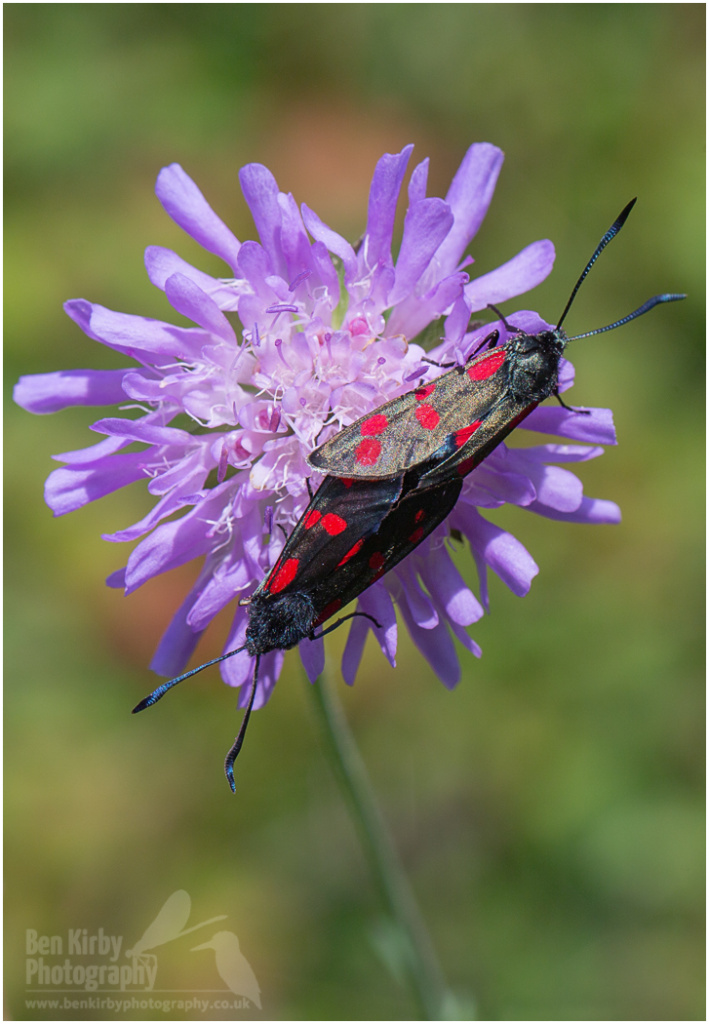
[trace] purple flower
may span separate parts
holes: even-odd
[[[435,320],[441,323],[433,358],[442,362],[464,358],[488,329],[468,330],[471,314],[521,294],[542,281],[552,269],[555,251],[550,241],[535,242],[494,271],[471,280],[463,254],[485,217],[503,160],[502,151],[486,143],[470,147],[445,198],[426,197],[427,159],[413,169],[408,186],[408,205],[398,257],[391,256],[395,211],[412,146],[380,158],[372,180],[365,236],[357,249],[289,195],[280,192],[271,172],[256,163],[243,168],[239,177],[261,241],[240,242],[215,214],[190,178],[175,164],[160,171],[156,193],[169,215],[207,250],[223,258],[228,276],[215,279],[160,246],[146,250],[149,279],[164,291],[171,306],[196,326],[180,327],[73,299],[64,308],[88,336],[126,355],[126,368],[112,371],[71,370],[20,378],[14,400],[31,412],[48,413],[73,405],[119,405],[118,413],[92,424],[102,439],[92,447],[55,456],[64,465],[49,475],[45,495],[54,514],[64,514],[134,481],[144,478],[156,504],[140,522],[105,537],[113,541],[139,541],[124,567],[106,581],[131,593],[155,575],[202,556],[202,572],[162,639],[152,663],[155,671],[172,677],[182,671],[214,615],[236,598],[248,596],[268,571],[308,502],[306,457],[315,444],[382,403],[409,390],[422,373],[439,373],[422,359],[429,354],[412,339]],[[393,665],[396,646],[395,600],[414,641],[447,687],[455,686],[460,674],[451,633],[478,656],[481,651],[465,631],[487,608],[487,569],[492,569],[516,595],[525,595],[538,568],[517,539],[486,520],[480,511],[512,503],[553,519],[588,523],[617,522],[620,514],[614,503],[584,498],[579,479],[556,463],[580,462],[601,455],[600,443],[615,443],[611,414],[600,409],[581,417],[553,406],[535,409],[522,428],[576,441],[517,449],[501,445],[467,480],[450,519],[408,558],[363,594],[358,605],[386,627],[377,633],[384,653]],[[456,528],[470,543],[480,577],[481,601],[466,587],[446,548],[447,526]],[[342,664],[345,680],[353,682],[371,622],[362,617],[353,619]],[[267,701],[281,668],[283,652],[262,656],[255,707]],[[237,687],[251,678],[252,660],[245,651],[220,665],[225,682]],[[322,641],[302,641],[299,650],[311,678],[322,668]],[[534,332],[550,327],[533,312],[509,314],[513,325]],[[237,607],[226,651],[242,644],[248,612]],[[559,388],[572,385],[573,367],[563,361]]]

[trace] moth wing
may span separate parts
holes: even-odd
[[[313,590],[316,607],[323,609],[319,622],[323,622],[355,598],[394,567],[421,544],[429,535],[453,511],[462,487],[462,478],[455,477],[433,487],[415,487],[407,493],[394,505],[383,519],[376,533],[369,536],[353,555],[338,568],[336,598],[332,597],[324,581],[316,581]]]
[[[478,422],[463,430],[450,435],[441,447],[422,468],[422,485],[435,487],[453,476],[463,478],[484,461],[504,440],[537,406],[537,402],[524,404],[506,393],[490,411]]]
[[[308,455],[309,464],[323,473],[345,477],[376,479],[403,473],[429,459],[460,432],[485,419],[494,409],[505,391],[507,377],[505,364],[507,349],[503,345],[475,356],[464,366],[458,367],[378,408],[347,427]]]
[[[314,582],[324,583],[326,589],[336,589],[337,568],[353,547],[377,531],[389,511],[401,494],[403,476],[371,481],[326,477],[288,538],[273,568],[257,590],[258,594],[278,594],[298,591],[310,593]]]

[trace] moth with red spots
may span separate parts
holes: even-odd
[[[421,483],[424,466],[396,476],[371,481],[326,477],[288,538],[276,563],[248,601],[248,622],[245,645],[161,685],[133,709],[136,713],[156,703],[170,688],[204,668],[245,650],[256,659],[249,700],[240,731],[226,758],[224,767],[231,789],[235,791],[233,764],[242,744],[253,704],[260,657],[272,650],[290,649],[305,638],[315,639],[315,630],[407,556],[444,520],[456,504],[463,483],[460,477],[430,488]],[[348,615],[323,631],[322,635],[337,627]]]
[[[244,645],[158,686],[132,710],[138,712],[156,703],[173,686],[207,667],[246,650],[256,660],[246,710],[239,733],[226,758],[225,769],[230,786],[234,792],[233,762],[240,751],[254,701],[260,657],[271,651],[290,649],[302,640],[323,636],[351,616],[368,614],[351,612],[317,635],[315,631],[414,550],[453,511],[466,477],[543,399],[558,394],[559,363],[567,342],[607,331],[631,321],[658,304],[685,298],[677,293],[654,296],[629,315],[608,326],[569,339],[560,328],[580,286],[602,250],[621,229],[635,201],[630,202],[606,232],[577,283],[555,329],[530,335],[501,319],[511,338],[498,347],[500,331],[492,330],[465,365],[456,368],[369,413],[310,453],[309,464],[327,475],[288,538],[273,568],[247,601],[249,618]]]
[[[512,336],[499,348],[500,329],[495,329],[483,339],[467,362],[372,411],[344,429],[310,453],[307,460],[312,467],[326,474],[364,478],[382,478],[430,459],[429,485],[445,480],[452,472],[465,475],[482,462],[541,401],[554,394],[564,406],[558,391],[559,364],[567,343],[614,329],[642,315],[657,304],[677,300],[685,296],[672,294],[657,295],[627,316],[607,326],[570,338],[560,329],[579,288],[601,251],[623,226],[636,200],[631,200],[602,239],[578,281],[555,328],[530,335],[502,318],[502,325]]]

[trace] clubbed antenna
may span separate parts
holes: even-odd
[[[667,293],[655,296],[648,300],[638,309],[622,318],[606,326],[569,338],[568,341],[573,341],[609,331],[625,324],[649,311],[657,305],[663,303],[681,300],[687,297],[685,294],[675,293]]]
[[[250,717],[253,707],[255,696],[260,657],[257,655],[248,703],[238,734],[226,757],[224,765],[225,773],[232,793],[235,793],[236,789],[233,767],[236,759],[241,749]]]
[[[562,325],[581,285],[599,256],[603,250],[622,228],[637,200],[636,196],[624,208],[600,241],[573,289],[569,299],[557,323],[557,330]]]
[[[246,646],[238,648],[202,664],[195,668],[179,676],[165,682],[160,685],[150,694],[138,703],[132,710],[133,715],[155,704],[171,689],[179,683],[211,666],[220,662],[246,649]]]

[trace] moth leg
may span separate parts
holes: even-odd
[[[466,361],[471,358],[479,352],[486,346],[490,348],[495,347],[500,337],[499,331],[495,329],[482,340],[471,352]]]
[[[524,333],[523,329],[509,323],[502,312],[493,304],[489,303],[487,307],[497,314],[498,317],[502,322],[507,330],[513,333],[520,334]]]
[[[560,405],[566,410],[577,414],[590,415],[590,410],[588,409],[578,408],[567,405],[564,401],[557,387],[555,387],[553,393]]]
[[[349,619],[360,616],[368,618],[377,628],[381,629],[382,627],[380,623],[371,615],[367,613],[359,611],[355,611],[339,619],[333,624],[326,629],[322,630],[319,634],[313,634],[308,638],[313,640],[321,638],[336,629],[346,621]]]
[[[431,359],[424,357],[423,356],[421,361],[437,367],[443,369],[451,368],[458,364],[453,362],[441,363]]]

